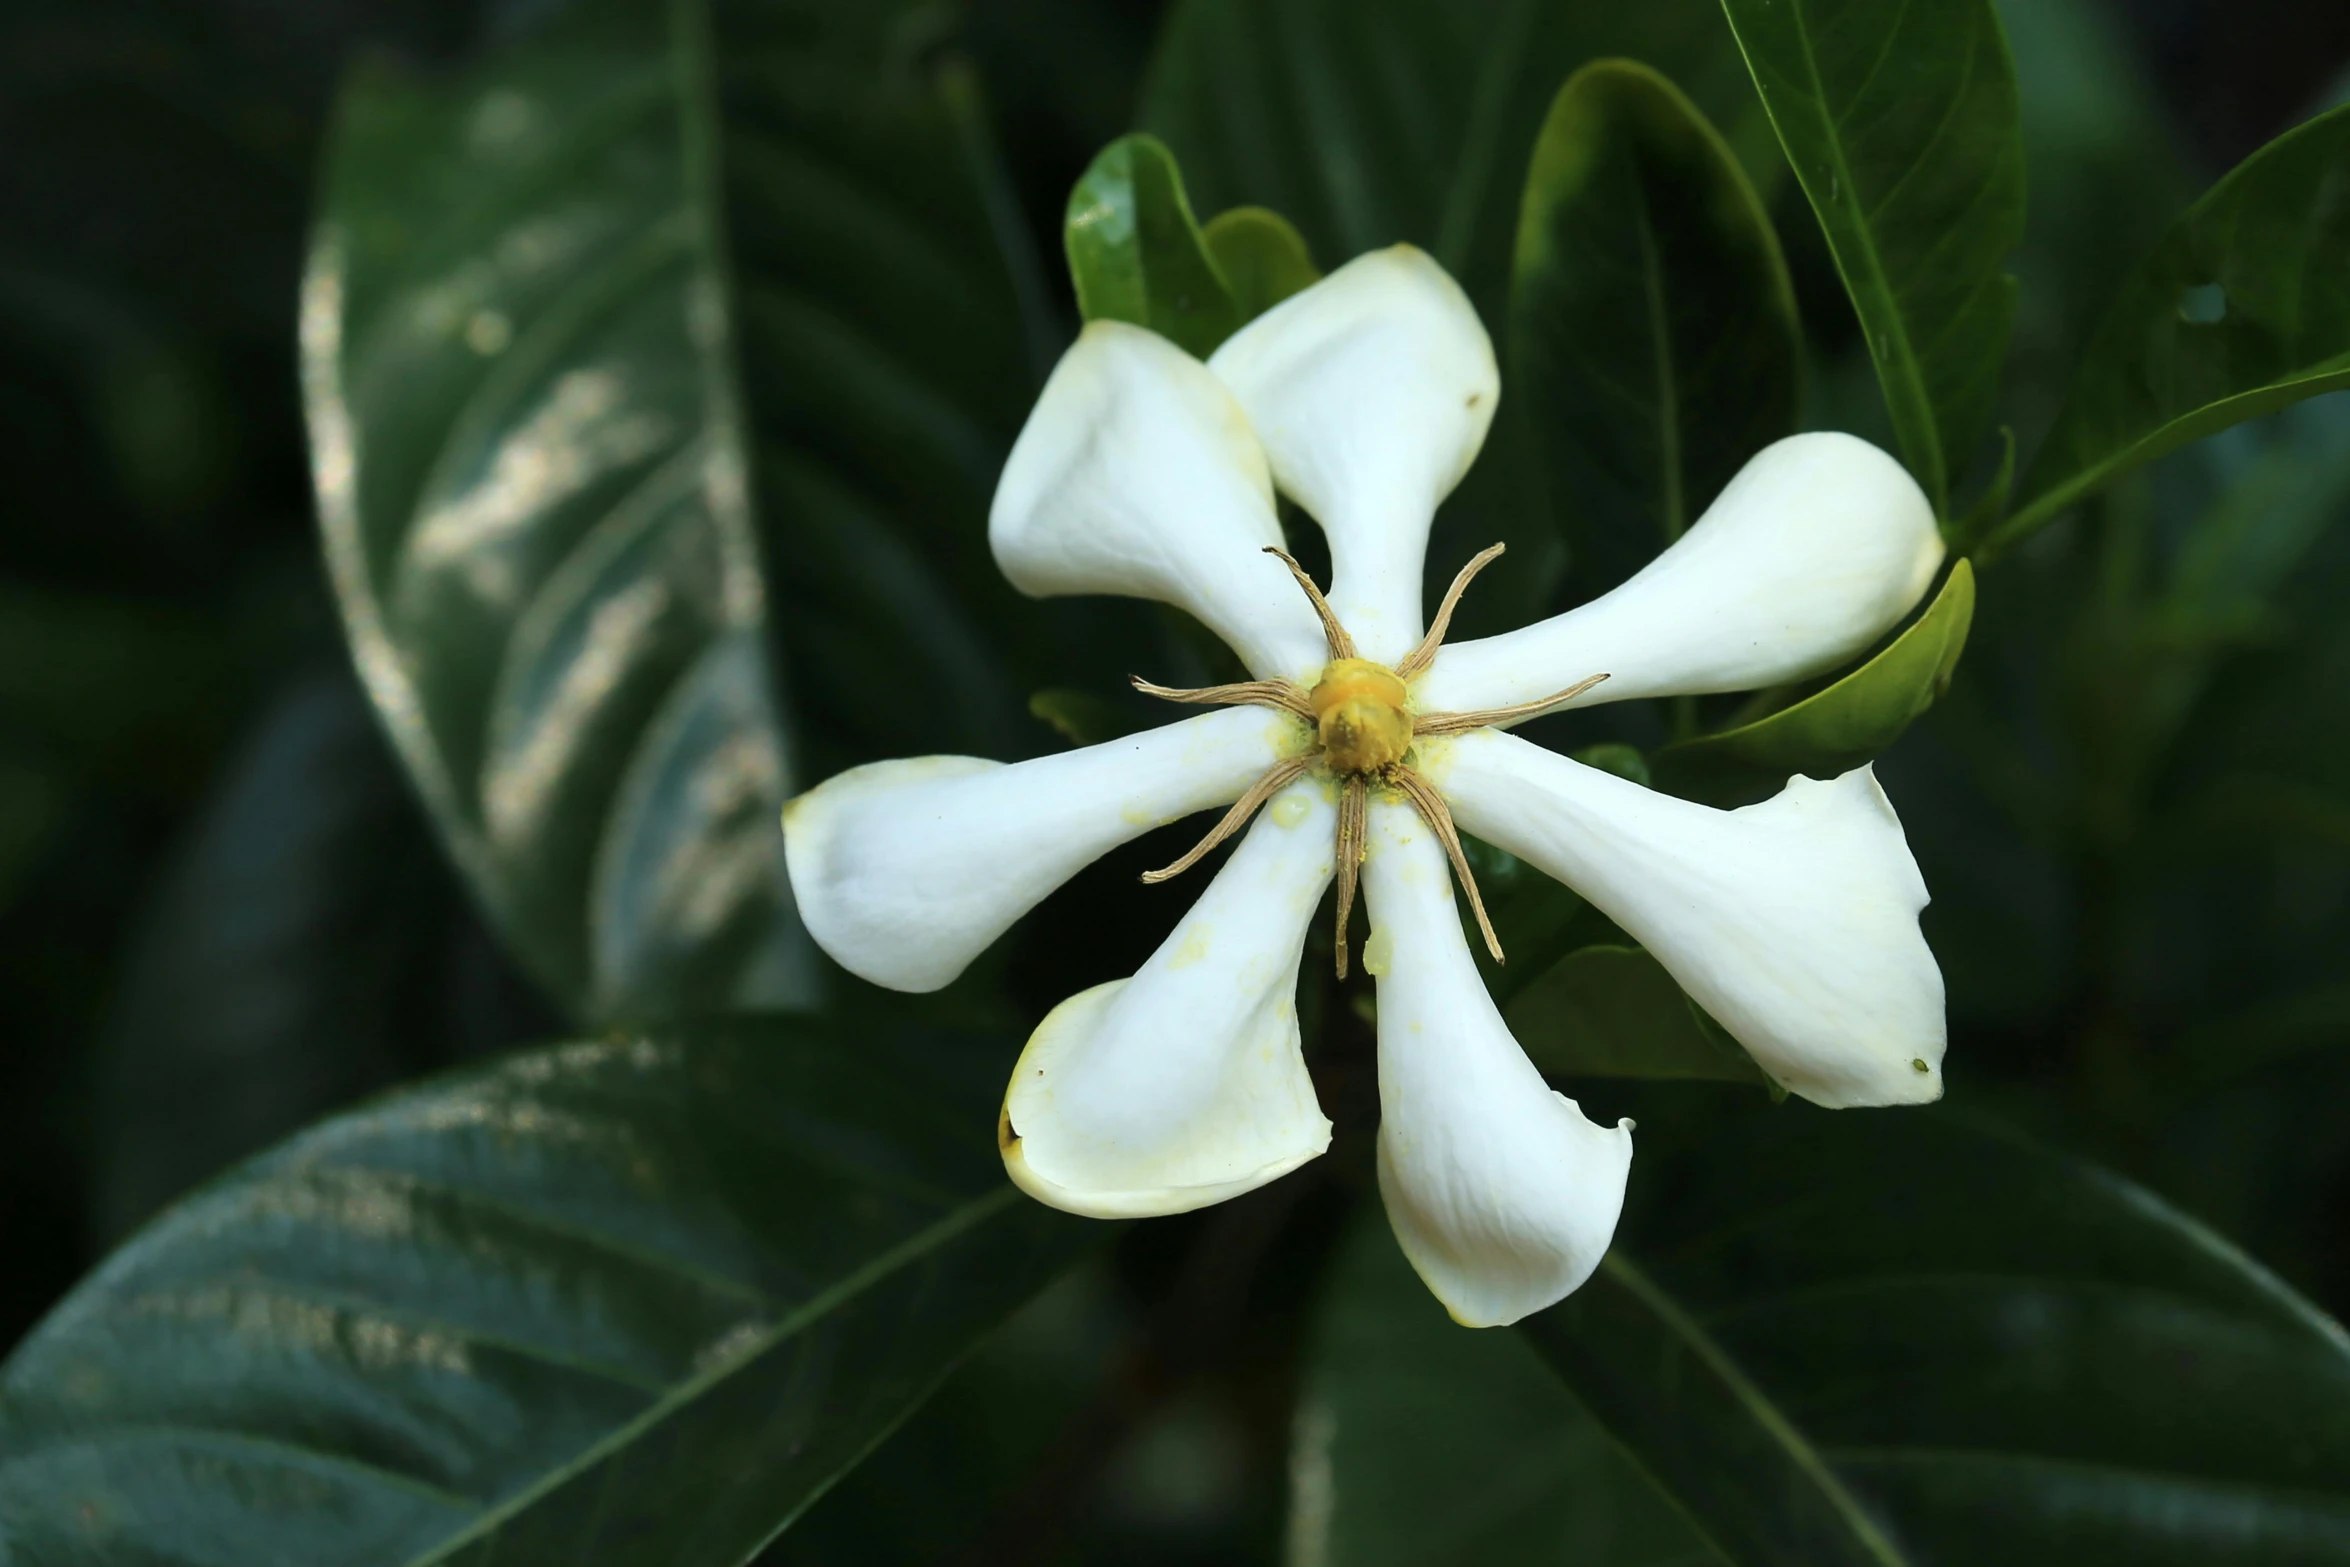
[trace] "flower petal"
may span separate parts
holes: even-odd
[[[1632,1153],[1629,1121],[1609,1130],[1588,1122],[1575,1102],[1551,1090],[1508,1032],[1470,957],[1454,905],[1449,867],[1433,833],[1407,805],[1373,802],[1365,886],[1374,933],[1364,961],[1377,978],[1381,1126],[1378,1143],[1379,1182],[1391,1224],[1412,1265],[1457,1321],[1473,1327],[1506,1325],[1554,1303],[1584,1283],[1604,1254],[1621,1208]]]
[[[1574,888],[1645,946],[1692,996],[1787,1089],[1829,1107],[1925,1102],[1940,1097],[1945,1028],[1943,980],[1916,918],[1929,899],[1892,807],[1867,766],[1825,783],[1797,775],[1770,801],[1725,812],[1658,793],[1489,729],[1465,735],[1424,763],[1464,829],[1526,860]]]
[[[1260,708],[1232,708],[1088,748],[1009,765],[974,758],[938,756],[884,762],[848,770],[792,802],[784,811],[787,866],[800,915],[817,943],[842,966],[875,984],[915,993],[941,988],[1037,902],[1102,853],[1155,827],[1238,797],[1277,760],[1304,743],[1305,727],[1295,718]]]
[[[1157,334],[1124,322],[1089,323],[1056,367],[1005,464],[993,502],[988,533],[998,565],[1016,588],[1029,595],[1112,594],[1156,599],[1185,609],[1222,637],[1259,677],[1305,677],[1320,669],[1328,656],[1317,618],[1285,568],[1262,550],[1283,543],[1263,453],[1232,395],[1203,365]]]
[[[1333,870],[1335,810],[1323,781],[1302,778],[1276,797],[1183,921],[1133,977],[1084,991],[1057,1006],[1033,1035],[1014,1070],[999,1136],[1007,1168],[1016,1184],[1050,1206],[1100,1218],[1180,1213],[1236,1196],[1283,1175],[1326,1150],[1330,1134],[1303,1062],[1294,997],[1306,930]]]
[[[1436,262],[1415,247],[1400,245],[1359,257],[1253,321],[1214,352],[1208,363],[1244,406],[1280,488],[1316,517],[1329,537],[1333,559],[1331,602],[1365,657],[1392,664],[1408,652],[1421,636],[1424,555],[1433,512],[1470,466],[1484,441],[1500,392],[1492,342],[1463,292]]]
[[[1859,653],[1920,600],[1946,553],[1928,501],[1898,461],[1861,439],[1833,432],[1782,439],[1753,457],[1690,530],[1630,580],[1589,604],[1504,635],[1446,646],[1413,695],[1423,711],[1477,711],[1537,700],[1603,671],[1610,677],[1573,706],[1651,696],[1751,690],[1823,672]]]

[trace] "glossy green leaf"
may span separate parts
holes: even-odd
[[[1772,793],[1795,773],[1829,779],[1864,763],[1885,750],[1946,691],[1964,649],[1976,600],[1971,563],[1961,558],[1926,611],[1874,658],[1817,694],[1752,723],[1664,748],[1653,759],[1661,785],[1676,793],[1720,803],[1748,803]]]
[[[791,911],[774,821],[790,785],[768,654],[768,605],[736,394],[710,170],[707,58],[663,9],[605,4],[448,88],[366,75],[344,99],[303,293],[304,379],[327,552],[358,669],[448,845],[503,935],[553,993],[581,1016],[659,1016],[697,1007],[777,1003],[810,993],[813,957]]]
[[[1245,320],[1194,218],[1174,158],[1154,136],[1134,134],[1119,138],[1095,157],[1070,194],[1064,224],[1064,247],[1083,318],[1117,320],[1147,327],[1203,359]]]
[[[1203,242],[1231,292],[1243,323],[1317,282],[1321,275],[1302,236],[1285,217],[1262,207],[1241,207],[1217,214],[1202,231]]]
[[[1173,149],[1201,211],[1254,203],[1285,215],[1326,268],[1399,241],[1419,245],[1460,281],[1496,340],[1503,339],[1521,195],[1536,137],[1559,86],[1577,67],[1607,55],[1641,59],[1666,72],[1738,140],[1738,116],[1760,119],[1717,0],[1655,0],[1639,5],[1592,6],[1484,0],[1178,0],[1164,25],[1141,107],[1141,123]],[[1510,545],[1510,571],[1489,573],[1463,604],[1454,634],[1466,638],[1523,624],[1553,608],[1565,553],[1552,520],[1534,503],[1537,431],[1517,415],[1516,367],[1504,362],[1502,408],[1478,462],[1437,516],[1428,567],[1437,590],[1475,552],[1499,540]]]
[[[1988,423],[2014,314],[2015,285],[2002,263],[2022,238],[2025,192],[2018,98],[2012,59],[1992,0],[1914,0],[1887,6],[1868,0],[1723,0],[1761,97],[1823,229],[1862,326],[1905,461],[1943,515]]]
[[[1596,944],[1571,953],[1519,990],[1507,1003],[1505,1016],[1512,1032],[1535,1065],[1547,1075],[1721,1080],[1760,1083],[1767,1079],[1751,1058],[1692,1003],[1667,971],[1643,949]]]
[[[2121,287],[2083,358],[2062,412],[2028,473],[2017,512],[1990,536],[1994,548],[2012,543],[2112,478],[2188,442],[2319,393],[2350,385],[2350,289],[2341,284],[2350,267],[2350,108],[2339,108],[2289,132],[2253,154],[2192,205]]]
[[[1330,1271],[1308,1357],[1293,1438],[1288,1567],[1443,1567],[1472,1562],[1497,1567],[1715,1567],[1721,1560],[1514,1333],[1464,1331],[1454,1324],[1408,1265],[1382,1214],[1372,1208],[1354,1222]]]
[[[21,1562],[118,1566],[287,1561],[326,1567],[594,1560],[601,1567],[734,1567],[795,1516],[898,1422],[984,1332],[1106,1231],[1036,1206],[1005,1182],[991,1135],[1003,1055],[976,1037],[892,1037],[779,1018],[557,1045],[419,1086],[314,1128],[172,1208],[74,1292],[0,1370],[0,1533]]]
[[[1641,1154],[1614,1249],[1589,1285],[1520,1329],[1637,1461],[1730,1560],[1759,1567],[1970,1567],[1989,1562],[2194,1567],[2350,1562],[2350,1344],[2339,1327],[2215,1235],[2119,1178],[1934,1111],[1823,1111],[1795,1104],[1708,1116],[1683,1091],[1640,1117]]]
[[[1801,382],[1801,333],[1788,271],[1770,222],[1727,144],[1683,93],[1647,66],[1617,59],[1585,66],[1560,89],[1534,147],[1517,236],[1509,319],[1513,391],[1532,430],[1557,521],[1569,542],[1574,591],[1592,597],[1626,579],[1684,531],[1755,451],[1795,430]]]

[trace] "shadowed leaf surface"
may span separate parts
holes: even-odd
[[[737,1563],[808,1504],[918,1403],[976,1339],[1105,1232],[1033,1205],[1005,1182],[990,1135],[1002,1053],[973,1037],[895,1036],[782,1018],[552,1046],[419,1086],[317,1126],[169,1209],[62,1303],[0,1373],[0,1534],[23,1562],[141,1564],[289,1561],[330,1564],[583,1560],[665,1567]]]
[[[1733,1562],[1797,1567],[1976,1567],[1985,1562],[2314,1565],[2350,1561],[2350,1345],[2339,1327],[2212,1233],[2115,1176],[1932,1111],[1821,1111],[1794,1103],[1711,1117],[1685,1099],[1641,1116],[1641,1156],[1615,1248],[1590,1285],[1521,1329],[1627,1449]]]

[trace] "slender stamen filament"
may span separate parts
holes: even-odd
[[[1542,715],[1579,696],[1609,678],[1609,674],[1600,672],[1564,690],[1534,701],[1500,708],[1468,712],[1426,714],[1414,719],[1413,736],[1458,734],[1477,728],[1526,720]]]
[[[1305,771],[1316,758],[1310,754],[1276,763],[1234,804],[1217,824],[1190,852],[1168,866],[1143,875],[1140,880],[1149,884],[1159,883],[1179,875],[1240,829],[1271,796]]]
[[[1368,781],[1359,775],[1346,780],[1340,798],[1336,853],[1337,894],[1335,936],[1336,977],[1344,980],[1349,970],[1349,924],[1367,839]]]
[[[1441,796],[1412,768],[1400,767],[1392,770],[1389,781],[1409,798],[1444,846],[1456,876],[1467,895],[1484,940],[1496,963],[1507,961],[1483,905],[1479,891],[1449,811]]]
[[[1276,680],[1253,681],[1201,688],[1167,688],[1148,681],[1140,676],[1132,676],[1131,683],[1141,694],[1178,703],[1205,705],[1258,705],[1275,707],[1312,721],[1316,716],[1307,694],[1288,681]]]
[[[1330,655],[1333,660],[1357,658],[1358,654],[1355,643],[1305,569],[1290,555],[1277,547],[1267,546],[1263,552],[1274,556],[1286,565],[1308,598],[1323,626]]]
[[[1408,681],[1424,671],[1433,661],[1448,631],[1451,618],[1465,590],[1473,578],[1488,564],[1506,552],[1505,543],[1496,543],[1472,558],[1457,575],[1441,602],[1439,609],[1422,641],[1395,669],[1397,676]]]

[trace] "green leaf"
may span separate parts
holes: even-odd
[[[653,1016],[712,1006],[773,1004],[809,994],[813,959],[791,911],[775,820],[789,782],[769,663],[767,610],[710,184],[707,57],[661,8],[604,4],[447,88],[364,74],[342,102],[304,292],[304,378],[326,548],[357,665],[446,842],[497,926],[534,974],[581,1017]]]
[[[1240,207],[1220,213],[1207,224],[1201,236],[1216,267],[1230,289],[1243,324],[1314,283],[1322,277],[1302,236],[1285,217],[1262,207]]]
[[[1926,1567],[1930,1564],[2126,1562],[2138,1567],[2350,1562],[2350,1344],[2339,1327],[2215,1235],[2119,1178],[1933,1111],[1828,1112],[1794,1104],[1709,1118],[1681,1091],[1671,1110],[1641,1116],[1643,1166],[1610,1256],[1589,1285],[1520,1329],[1643,1468],[1731,1561],[1789,1567]]]
[[[1041,1209],[1005,1182],[991,1136],[1002,1055],[973,1037],[849,1035],[816,1022],[776,1018],[556,1045],[416,1087],[314,1128],[171,1209],[78,1288],[0,1369],[0,1534],[26,1563],[300,1562],[324,1567],[595,1560],[601,1567],[733,1567],[784,1526],[904,1417],[980,1336],[1106,1231]]]
[[[1208,356],[1244,319],[1193,215],[1175,159],[1155,137],[1133,133],[1114,142],[1095,157],[1070,194],[1064,225],[1064,249],[1084,319],[1125,321],[1151,329],[1198,357]]]
[[[1416,1567],[1475,1562],[1501,1567],[1705,1567],[1721,1560],[1514,1333],[1466,1332],[1455,1325],[1407,1264],[1382,1215],[1373,1210],[1354,1221],[1327,1279],[1293,1436],[1289,1567]]]
[[[1613,59],[1585,66],[1562,87],[1536,141],[1519,223],[1509,317],[1510,361],[1552,498],[1551,508],[1570,544],[1577,594],[1592,596],[1622,582],[1681,534],[1755,451],[1795,430],[1801,383],[1801,332],[1787,267],[1768,219],[1728,146],[1686,96],[1651,68]]]
[[[1547,1075],[1720,1080],[1759,1083],[1767,1079],[1750,1057],[1702,1013],[1661,965],[1643,949],[1595,944],[1569,954],[1510,998],[1504,1014],[1511,1030],[1534,1064]]]
[[[1874,658],[1817,694],[1752,723],[1664,748],[1652,758],[1661,786],[1684,796],[1720,803],[1747,803],[1769,795],[1796,772],[1828,779],[1860,765],[1885,750],[1946,691],[1965,646],[1976,600],[1971,564],[1960,559],[1925,612]]]
[[[418,1073],[552,1031],[559,1025],[498,956],[444,859],[355,681],[340,669],[295,683],[268,711],[252,740],[231,761],[159,884],[117,966],[112,1004],[96,1041],[91,1132],[97,1158],[94,1228],[109,1244],[191,1187],[327,1113]]]
[[[1914,0],[1887,6],[1860,0],[1724,0],[1724,9],[1855,306],[1906,463],[1942,515],[1988,424],[2014,313],[2016,287],[2001,263],[2022,237],[2025,191],[2018,97],[2012,60],[1992,0]]]
[[[2350,266],[2350,106],[2303,124],[2254,153],[2191,206],[2120,288],[2083,358],[2062,411],[2027,475],[2018,510],[1987,541],[2002,549],[2120,474],[2215,431],[2350,383],[2350,290],[2341,282]]]

